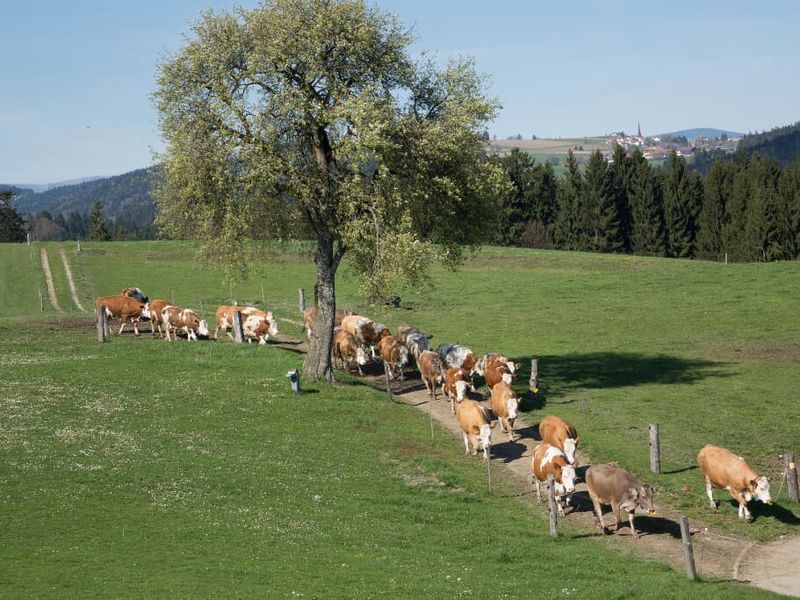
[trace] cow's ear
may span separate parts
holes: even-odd
[[[630,488],[629,491],[629,495],[634,499],[638,499],[640,494],[640,490],[637,488]]]

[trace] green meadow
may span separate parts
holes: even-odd
[[[0,565],[0,597],[268,597],[272,598],[461,597],[531,598],[660,596],[702,598],[767,596],[762,592],[733,583],[691,582],[662,564],[618,551],[564,521],[558,541],[548,538],[546,516],[516,484],[497,473],[494,496],[486,493],[484,465],[463,453],[462,442],[439,429],[432,443],[425,415],[345,376],[337,386],[306,385],[301,396],[291,395],[285,372],[302,364],[302,356],[279,348],[217,342],[171,342],[127,335],[96,343],[92,319],[73,305],[57,249],[66,248],[82,304],[90,309],[94,295],[116,293],[129,285],[199,311],[212,323],[215,307],[233,298],[273,309],[277,316],[297,320],[297,288],[313,291],[314,273],[303,245],[276,246],[259,261],[248,280],[229,285],[221,272],[199,265],[188,242],[95,243],[46,245],[62,312],[39,308],[38,289],[45,290],[37,246],[0,245]],[[594,462],[615,461],[658,487],[656,502],[760,541],[796,533],[800,510],[783,492],[772,507],[751,506],[755,522],[740,523],[725,491],[716,491],[721,510],[709,510],[694,459],[705,442],[728,446],[780,485],[780,453],[800,450],[796,388],[800,367],[800,320],[796,318],[798,264],[736,265],[628,257],[488,248],[473,255],[459,271],[434,270],[432,286],[403,294],[402,308],[368,312],[393,327],[406,321],[434,334],[434,342],[458,341],[478,352],[501,351],[524,364],[517,388],[525,394],[530,358],[540,359],[540,395],[525,400],[523,420],[533,425],[545,414],[560,414],[578,426],[582,448]],[[663,475],[649,474],[648,423],[661,424]],[[356,282],[344,269],[336,284],[341,306],[364,311]],[[282,332],[299,338],[301,327],[279,321]]]

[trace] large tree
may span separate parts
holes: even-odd
[[[15,196],[13,192],[9,190],[0,191],[0,242],[20,242],[25,240],[25,235],[24,222],[22,218],[13,206],[13,201]]]
[[[330,358],[335,302],[335,277],[343,256],[348,255],[353,269],[365,277],[367,292],[373,296],[392,280],[418,281],[435,253],[454,263],[461,255],[463,246],[481,243],[492,231],[493,199],[506,192],[507,181],[499,165],[488,160],[483,133],[499,106],[485,95],[485,83],[468,60],[453,61],[440,70],[429,60],[412,61],[407,51],[412,38],[393,16],[358,0],[266,0],[258,9],[202,14],[184,48],[161,64],[156,95],[162,131],[168,145],[164,157],[164,182],[158,192],[159,223],[164,233],[201,240],[201,252],[222,265],[248,256],[249,238],[286,237],[302,230],[315,238],[315,305],[318,311],[304,370],[312,380],[333,380]]]
[[[105,214],[102,202],[98,200],[93,204],[89,219],[89,223],[88,240],[95,241],[107,241],[111,239],[106,223]]]

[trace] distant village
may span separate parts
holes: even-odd
[[[636,148],[640,148],[645,158],[655,160],[666,159],[674,150],[678,156],[691,156],[694,150],[719,151],[734,153],[741,137],[730,137],[724,133],[719,137],[699,136],[691,139],[684,136],[673,136],[668,134],[661,136],[642,136],[640,125],[636,135],[629,135],[624,132],[615,132],[606,136],[605,144],[610,148],[602,154],[609,159],[615,145],[619,145],[630,151]]]

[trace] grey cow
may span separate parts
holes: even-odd
[[[634,514],[636,509],[646,510],[651,514],[656,514],[652,502],[653,488],[649,485],[640,483],[631,473],[624,469],[604,464],[590,466],[586,474],[586,480],[590,497],[593,503],[598,525],[605,533],[606,529],[603,518],[601,504],[610,505],[615,517],[617,531],[622,521],[620,509],[625,510],[628,514],[629,524],[634,537],[638,540],[638,534],[634,526]]]

